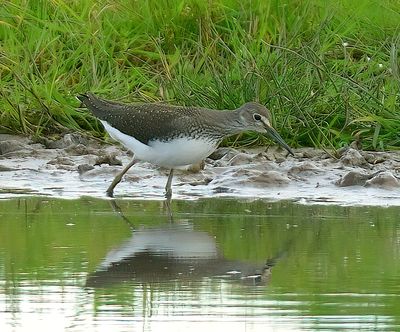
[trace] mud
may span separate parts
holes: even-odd
[[[357,150],[351,147],[342,149],[336,152],[307,148],[296,149],[294,157],[275,147],[247,149],[220,148],[202,163],[183,170],[176,170],[173,185],[173,198],[178,199],[193,199],[201,197],[263,198],[270,200],[287,199],[307,203],[332,203],[346,205],[400,205],[400,151],[374,152]],[[117,144],[103,144],[95,140],[74,133],[65,135],[57,140],[43,139],[37,140],[11,135],[0,135],[0,198],[13,197],[23,195],[40,195],[73,198],[83,196],[106,197],[105,191],[115,175],[131,160],[132,154]],[[169,171],[144,162],[134,165],[115,190],[115,196],[121,198],[163,199],[164,188]]]

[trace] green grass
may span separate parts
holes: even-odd
[[[83,110],[77,110],[79,104],[74,95],[90,90],[106,98],[128,101],[166,101],[174,104],[203,106],[214,108],[236,108],[246,101],[255,100],[265,104],[272,110],[276,127],[291,146],[341,147],[359,137],[365,149],[392,149],[400,147],[400,0],[348,0],[336,1],[314,0],[255,0],[251,1],[217,0],[167,0],[139,0],[89,1],[67,0],[37,1],[0,1],[0,130],[35,136],[48,135],[69,129],[92,132],[95,136],[103,134],[96,121]],[[265,143],[264,138],[253,133],[229,139],[224,143],[232,145]]]

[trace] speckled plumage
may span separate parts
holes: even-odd
[[[201,108],[177,106],[173,106],[159,103],[149,103],[127,104],[108,101],[98,98],[92,94],[88,93],[79,97],[88,109],[98,118],[105,121],[115,128],[147,145],[153,140],[165,141],[186,136],[194,138],[202,137],[211,140],[219,141],[225,136],[229,134],[228,130],[223,126],[227,121],[234,111],[220,111]]]
[[[114,187],[120,182],[122,177],[137,160],[147,161],[160,166],[171,168],[166,187],[166,197],[170,198],[172,193],[171,184],[174,168],[197,163],[203,160],[215,150],[222,139],[226,136],[235,134],[245,131],[254,131],[268,134],[292,154],[294,153],[270,124],[270,113],[263,105],[251,102],[243,105],[235,110],[214,110],[196,107],[173,106],[158,103],[126,104],[101,99],[90,93],[77,96],[87,108],[100,120],[110,136],[119,141],[134,153],[134,158],[121,173],[117,175],[108,189],[107,194],[112,197]]]

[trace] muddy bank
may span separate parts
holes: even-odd
[[[195,165],[188,170],[176,171],[173,186],[173,198],[178,199],[192,199],[200,197],[233,197],[242,198],[289,199],[309,203],[333,203],[349,205],[400,205],[400,152],[374,152],[362,151],[351,148],[343,148],[334,155],[332,152],[308,148],[296,149],[294,158],[276,147],[248,150],[239,150],[228,148],[221,148],[216,151],[201,165]],[[107,145],[77,134],[68,134],[56,140],[45,139],[34,141],[28,138],[2,134],[0,138],[0,197],[4,198],[28,194],[72,198],[83,196],[106,197],[105,191],[113,178],[131,158],[132,154],[118,145]],[[168,171],[147,163],[138,163],[127,174],[115,190],[115,197],[121,197],[143,199],[162,199]]]

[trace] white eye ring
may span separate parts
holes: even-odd
[[[253,119],[257,121],[260,121],[262,119],[260,114],[255,113],[254,115],[253,113]]]

